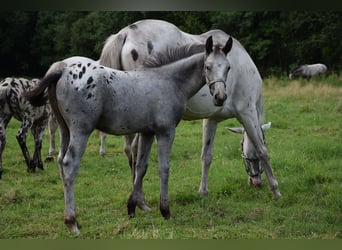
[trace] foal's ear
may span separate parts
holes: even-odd
[[[206,43],[206,53],[209,54],[213,51],[213,41],[212,36],[211,36],[207,38]]]
[[[223,49],[222,50],[225,54],[226,55],[229,53],[232,47],[233,41],[231,36],[230,36],[225,45]]]

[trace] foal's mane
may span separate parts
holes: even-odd
[[[151,68],[158,67],[172,63],[177,61],[191,56],[198,53],[204,52],[205,46],[204,44],[188,44],[183,46],[172,48],[167,47],[163,52],[159,52],[150,58],[147,59],[144,63],[144,67]]]

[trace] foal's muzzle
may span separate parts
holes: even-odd
[[[214,98],[214,105],[217,106],[223,106],[224,103],[227,98],[227,95],[225,91],[226,89],[226,85],[225,81],[221,80],[214,80],[207,83],[211,94]],[[223,87],[223,91],[215,91],[214,86],[214,84],[218,83],[219,82],[223,83],[224,89]]]

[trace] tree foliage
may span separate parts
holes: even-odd
[[[296,11],[247,11],[225,12],[172,12],[168,11],[152,12],[139,12],[73,11],[38,11],[34,12],[22,11],[12,11],[10,12],[0,12],[0,33],[3,37],[0,41],[0,76],[34,76],[41,77],[52,62],[74,55],[81,55],[98,59],[105,39],[111,34],[117,32],[122,28],[135,21],[149,18],[162,19],[173,23],[183,31],[195,34],[199,34],[212,29],[221,29],[238,39],[244,46],[249,53],[263,75],[276,74],[288,74],[296,65],[321,62],[326,64],[330,70],[337,72],[341,71],[342,63],[342,12]]]

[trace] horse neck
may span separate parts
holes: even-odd
[[[203,71],[204,63],[204,53],[200,53],[179,61],[170,65],[172,68],[171,72],[171,76],[174,80],[174,82],[184,95],[188,99],[198,92],[205,83],[204,75]]]

